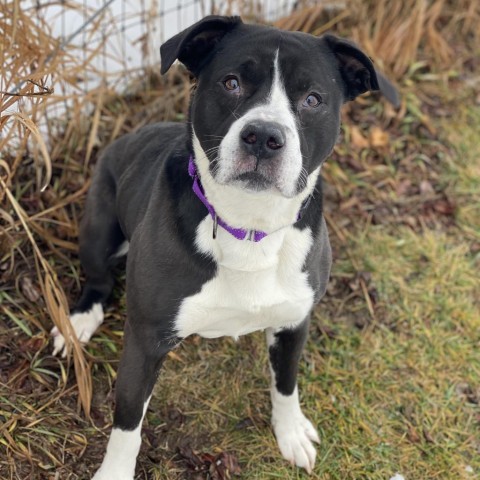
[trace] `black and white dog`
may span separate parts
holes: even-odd
[[[331,265],[331,251],[322,209],[320,168],[333,149],[339,133],[341,104],[367,91],[379,90],[396,103],[396,90],[376,72],[369,58],[351,43],[327,34],[320,38],[297,32],[288,32],[269,27],[243,24],[239,17],[210,16],[172,38],[161,47],[163,74],[178,58],[197,80],[187,124],[165,123],[151,125],[118,139],[105,151],[97,167],[88,197],[80,237],[80,259],[87,278],[83,293],[70,318],[80,342],[87,342],[103,320],[103,306],[113,287],[112,261],[128,251],[127,268],[128,317],[125,329],[125,344],[117,378],[114,423],[103,462],[94,480],[132,480],[141,441],[141,424],[165,355],[187,336],[197,334],[208,338],[243,335],[260,329],[266,332],[272,376],[272,423],[281,453],[286,459],[311,473],[317,455],[313,443],[320,441],[315,428],[301,411],[296,379],[298,364],[307,335],[310,311],[325,292]],[[53,331],[55,352],[64,352],[64,339],[55,327]]]

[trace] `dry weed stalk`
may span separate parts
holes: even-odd
[[[68,243],[51,235],[39,222],[47,212],[30,217],[20,205],[21,199],[15,198],[16,188],[23,180],[19,172],[25,157],[32,157],[35,163],[36,187],[35,196],[46,189],[52,176],[52,160],[39,128],[40,123],[51,135],[52,129],[48,122],[48,110],[57,104],[64,105],[65,95],[55,93],[54,84],[67,83],[75,88],[78,76],[84,73],[86,66],[70,55],[68,49],[62,49],[60,42],[52,33],[47,22],[43,21],[41,15],[35,15],[34,7],[25,8],[19,0],[0,4],[0,36],[3,40],[0,49],[1,70],[0,99],[0,149],[2,156],[0,163],[0,226],[0,259],[10,264],[8,271],[14,272],[15,250],[26,259],[29,248],[33,252],[38,280],[49,317],[65,336],[68,351],[73,351],[73,360],[78,384],[80,401],[85,412],[89,415],[92,390],[89,367],[81,347],[74,334],[68,318],[68,301],[54,271],[44,255],[38,241],[59,245],[63,248],[68,247]],[[16,239],[27,237],[30,247]],[[91,53],[91,58],[99,54],[97,50]],[[8,309],[8,305],[0,305],[1,309]],[[92,24],[92,30],[99,24]]]
[[[318,35],[330,29],[340,32],[344,32],[363,47],[372,58],[381,60],[382,67],[388,69],[399,80],[417,60],[421,51],[429,57],[430,63],[435,64],[441,69],[450,67],[454,59],[455,53],[452,46],[458,41],[470,38],[469,46],[472,52],[480,42],[480,3],[474,0],[436,0],[432,1],[420,0],[407,0],[400,2],[389,0],[368,1],[360,0],[346,0],[342,2],[310,2],[287,17],[281,19],[275,23],[279,28],[302,31]]]

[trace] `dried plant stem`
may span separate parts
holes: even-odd
[[[0,185],[4,190],[11,205],[19,219],[35,253],[35,259],[37,264],[38,278],[42,280],[40,284],[50,318],[59,329],[65,339],[67,352],[73,351],[74,366],[79,390],[80,401],[87,416],[90,416],[90,408],[92,393],[92,384],[89,366],[85,358],[83,351],[68,317],[68,302],[64,292],[57,280],[56,275],[49,264],[45,259],[38,246],[28,225],[29,219],[1,177],[0,178]]]

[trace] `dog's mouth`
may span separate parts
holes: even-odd
[[[286,198],[290,198],[297,193],[296,189],[293,193],[286,190],[285,185],[289,182],[282,174],[282,158],[262,159],[258,159],[254,156],[250,155],[236,155],[231,158],[227,157],[223,158],[217,158],[211,161],[209,168],[213,178],[221,185],[229,185],[250,193],[270,192],[275,195],[280,195]]]
[[[236,176],[233,181],[243,188],[254,191],[263,191],[272,188],[273,184],[272,180],[261,173],[257,171],[247,171],[249,172],[244,172]]]

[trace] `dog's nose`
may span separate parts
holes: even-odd
[[[249,154],[254,155],[257,159],[273,157],[285,144],[285,133],[284,129],[280,124],[273,122],[266,122],[259,121],[255,122],[251,122],[244,127],[241,132],[240,135],[243,147]]]

